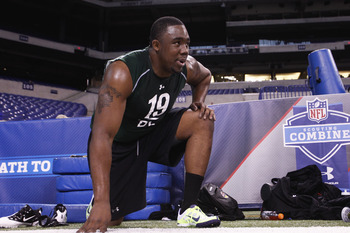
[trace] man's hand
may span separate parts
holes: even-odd
[[[194,102],[190,105],[190,109],[193,111],[199,111],[199,118],[201,118],[205,120],[208,119],[215,121],[216,120],[216,116],[215,115],[214,110],[213,110],[209,108],[202,102]]]
[[[85,223],[83,225],[77,232],[77,233],[81,232],[82,233],[91,232],[95,232],[98,230],[102,233],[106,232],[108,226],[111,221],[111,214],[110,205],[107,201],[107,203],[97,203],[95,202],[92,209],[89,217]]]

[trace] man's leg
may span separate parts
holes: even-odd
[[[185,168],[186,170],[185,181],[184,200],[181,209],[180,214],[182,214],[193,205],[196,204],[197,199],[208,164],[211,152],[214,127],[214,121],[207,119],[202,119],[198,117],[198,112],[188,111],[183,114],[178,127],[176,135],[177,139],[182,140],[187,140],[185,152]],[[219,220],[215,218],[208,218],[207,223],[203,223],[202,227],[212,226],[216,226],[220,224]],[[195,226],[201,226],[199,223]]]
[[[200,119],[198,116],[198,112],[194,112],[190,110],[184,113],[180,121],[176,134],[176,138],[180,140],[187,140],[186,148],[185,153],[185,161],[186,171],[200,176],[204,176],[206,171],[210,156],[211,152],[213,135],[214,127],[214,121],[207,119]]]

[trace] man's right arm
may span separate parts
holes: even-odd
[[[99,229],[101,232],[105,232],[111,219],[110,202],[110,173],[112,157],[112,145],[114,137],[119,130],[125,109],[127,97],[131,94],[132,88],[132,80],[127,66],[122,61],[116,61],[108,66],[105,73],[103,82],[99,91],[98,102],[96,107],[89,150],[90,170],[92,179],[94,195],[94,205],[88,219],[78,232],[94,232]]]

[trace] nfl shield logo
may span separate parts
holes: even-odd
[[[313,101],[307,101],[307,105],[308,119],[311,121],[315,121],[318,123],[321,121],[326,120],[328,117],[328,101],[327,99],[322,101],[317,98]]]

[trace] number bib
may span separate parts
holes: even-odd
[[[128,54],[116,60],[123,60],[129,68],[133,81],[133,91],[127,100],[124,116],[119,130],[115,138],[115,140],[124,142],[136,140],[150,132],[164,116],[172,108],[176,98],[186,83],[186,67],[183,68],[183,72],[174,74],[166,78],[160,78],[155,75],[152,69],[149,58],[148,49],[140,50],[130,54]]]

